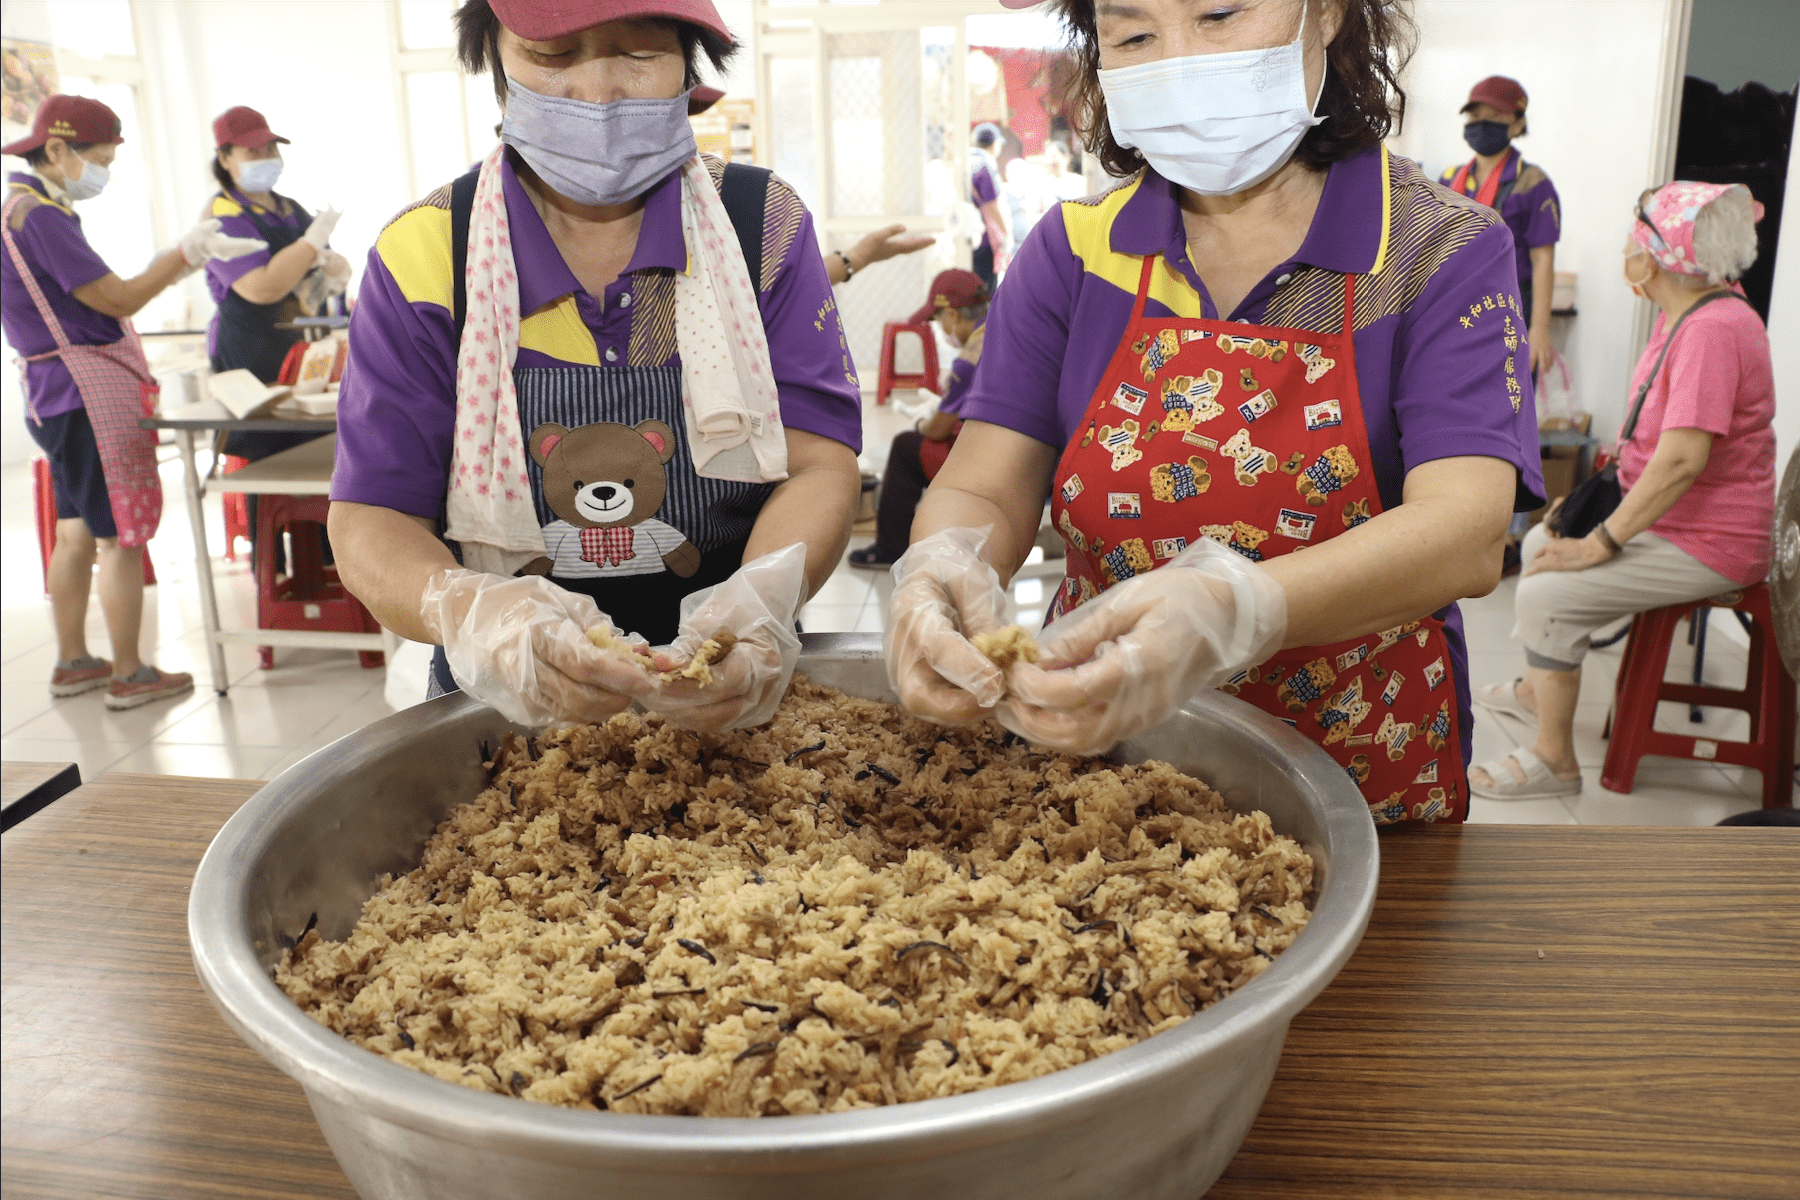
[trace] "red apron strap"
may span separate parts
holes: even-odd
[[[18,248],[11,229],[11,217],[17,206],[30,196],[35,198],[35,194],[26,189],[20,189],[0,209],[0,238],[38,312],[60,349],[68,349],[70,343],[27,262]]]
[[[1146,254],[1141,271],[1140,281],[1131,320],[1142,320],[1146,315],[1148,297],[1154,269],[1160,256]]]
[[[1503,177],[1508,167],[1513,163],[1517,150],[1508,153],[1489,175],[1475,197],[1477,202],[1493,208]]]
[[[1456,172],[1450,184],[1450,189],[1460,195],[1468,195],[1467,185],[1475,164],[1474,159],[1464,164],[1457,168]]]

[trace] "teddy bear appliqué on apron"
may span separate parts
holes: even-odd
[[[1144,314],[1153,273],[1162,259],[1147,258],[1127,331],[1056,468],[1052,518],[1067,543],[1066,577],[1050,609],[1053,618],[1173,558],[1197,538],[1209,537],[1258,563],[1319,544],[1380,514],[1382,506],[1371,463],[1355,371],[1353,329],[1354,279],[1345,275],[1342,329],[1334,334],[1205,319],[1149,318]],[[1288,650],[1235,676],[1223,689],[1278,717],[1322,746],[1360,787],[1377,823],[1465,819],[1468,797],[1459,738],[1460,714],[1443,620],[1431,617],[1335,645]]]

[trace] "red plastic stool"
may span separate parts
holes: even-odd
[[[230,562],[236,562],[236,544],[239,538],[249,542],[251,535],[248,518],[248,508],[245,494],[238,492],[224,492],[222,498],[226,543],[223,557]],[[221,473],[228,474],[241,469],[249,464],[248,459],[232,455],[223,455]]]
[[[885,404],[890,393],[897,387],[923,388],[939,395],[939,380],[936,342],[930,323],[888,322],[883,327],[876,404]],[[896,336],[908,332],[919,336],[922,345],[923,371],[917,374],[896,374],[894,370]]]
[[[361,603],[343,588],[335,568],[324,566],[321,533],[327,520],[330,502],[327,496],[261,495],[258,507],[256,544],[270,550],[284,529],[289,534],[288,575],[277,577],[273,552],[256,554],[257,608],[258,628],[268,629],[379,633],[380,625]],[[385,658],[380,651],[359,651],[359,660],[364,668],[382,667]],[[274,668],[273,646],[259,647],[263,669]]]
[[[47,459],[40,456],[32,459],[34,502],[34,512],[42,565],[45,594],[49,594],[48,571],[56,540],[57,518],[50,465]],[[146,545],[143,556],[144,584],[151,587],[158,582],[149,552]]]
[[[1792,807],[1797,705],[1795,683],[1786,673],[1773,637],[1769,591],[1765,583],[1745,589],[1734,603],[1720,597],[1701,604],[1698,620],[1706,617],[1705,605],[1736,610],[1751,617],[1746,686],[1741,690],[1663,681],[1670,649],[1681,622],[1697,606],[1691,603],[1654,609],[1634,618],[1618,676],[1608,750],[1601,776],[1602,787],[1621,793],[1631,792],[1639,760],[1647,754],[1725,763],[1759,769],[1763,779],[1763,808]],[[1659,701],[1741,710],[1750,716],[1750,741],[1734,742],[1665,733],[1652,729]]]

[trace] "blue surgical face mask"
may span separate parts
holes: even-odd
[[[79,176],[69,177],[65,171],[64,188],[67,198],[72,202],[87,200],[99,195],[109,181],[110,173],[106,166],[77,157],[81,164]]]
[[[635,199],[697,152],[684,93],[669,99],[625,99],[599,104],[536,94],[511,80],[500,138],[516,150],[547,187],[577,203],[595,206],[617,205]]]
[[[239,186],[244,192],[251,193],[270,192],[279,180],[284,168],[284,162],[280,157],[244,161],[240,169]]]
[[[1136,149],[1161,176],[1197,194],[1228,196],[1269,178],[1289,160],[1307,132],[1324,119],[1313,115],[1325,80],[1309,104],[1304,87],[1305,5],[1301,6],[1300,30],[1291,42],[1274,48],[1172,58],[1097,72],[1113,136],[1120,146]]]

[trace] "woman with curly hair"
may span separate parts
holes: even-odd
[[[1453,195],[1381,145],[1404,109],[1396,78],[1410,50],[1411,28],[1397,0],[1056,0],[1079,64],[1072,106],[1089,147],[1122,182],[1104,195],[1065,203],[1033,228],[990,310],[985,361],[964,407],[965,431],[922,505],[896,576],[889,660],[897,689],[915,713],[963,721],[989,711],[1036,742],[1092,752],[1165,718],[1200,688],[1220,687],[1273,714],[1325,748],[1359,785],[1377,822],[1465,818],[1470,735],[1467,654],[1455,601],[1495,587],[1510,513],[1539,505],[1541,486],[1526,334],[1511,236],[1492,209]],[[998,669],[967,640],[999,624],[1003,583],[1032,547],[1046,497],[1069,554],[1040,661]]]

